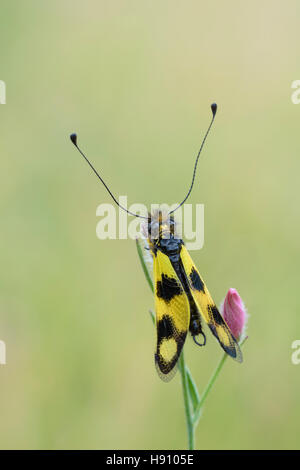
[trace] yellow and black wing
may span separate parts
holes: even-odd
[[[226,323],[219,312],[208,290],[192,260],[190,255],[185,246],[182,245],[180,256],[193,298],[202,316],[226,353],[239,362],[243,362],[242,353],[237,342]]]
[[[189,302],[179,279],[168,257],[159,250],[153,255],[154,267],[155,304],[156,316],[156,322],[157,340],[155,356],[155,362],[158,373],[161,379],[165,381],[171,380],[177,369],[177,363],[184,344],[189,327],[190,317],[190,313]]]

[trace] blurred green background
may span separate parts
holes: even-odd
[[[291,103],[291,82],[300,78],[299,22],[300,2],[260,1],[248,2],[234,1],[76,1],[1,0],[1,76],[7,87],[6,105],[0,105],[1,127],[1,210],[0,339],[6,342],[7,364],[0,367],[0,448],[44,448],[177,449],[186,447],[185,420],[179,374],[169,383],[160,382],[153,364],[154,331],[147,310],[154,305],[132,240],[100,240],[96,238],[96,206],[111,200],[69,141],[69,133],[77,130],[81,144],[116,194],[128,195],[129,203],[175,202],[183,198],[190,182],[194,159],[211,115],[209,105],[215,100],[220,108],[201,161],[190,203],[205,203],[205,243],[203,249],[191,254],[218,304],[231,286],[237,288],[251,314],[243,365],[228,361],[208,399],[196,435],[198,449],[299,448],[300,406],[299,398],[300,366],[291,364],[292,342],[300,337],[299,295],[299,129],[300,107]],[[210,335],[207,346],[200,350],[188,340],[185,357],[201,391],[223,352]]]

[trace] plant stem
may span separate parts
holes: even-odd
[[[194,437],[194,425],[193,418],[191,410],[191,406],[188,387],[188,382],[186,369],[183,350],[182,351],[179,360],[179,368],[181,376],[183,395],[184,404],[186,419],[188,438],[188,450],[194,450],[195,446]]]
[[[220,372],[223,367],[226,360],[228,356],[225,352],[210,379],[207,385],[202,394],[199,402],[196,408],[194,415],[193,424],[196,425],[200,417],[202,408],[207,396]],[[241,348],[242,347],[247,338],[246,336],[239,344]]]
[[[197,406],[194,416],[194,423],[196,424],[200,416],[202,407],[203,407],[204,402],[206,399],[208,394],[212,387],[228,356],[226,353],[224,353],[219,363],[211,377],[204,391],[201,396],[200,400]]]

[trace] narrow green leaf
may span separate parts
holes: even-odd
[[[179,358],[178,364],[181,377],[184,405],[186,417],[187,430],[188,436],[188,450],[195,450],[195,437],[194,432],[195,428],[194,427],[193,420],[192,405],[189,392],[188,377],[187,368],[185,364],[184,355],[183,349]]]
[[[200,396],[197,387],[189,369],[187,365],[185,367],[186,370],[188,387],[189,395],[192,406],[193,414],[196,411],[198,404],[200,400]]]
[[[151,310],[149,310],[149,313],[151,317],[153,323],[155,326],[155,315],[153,311]]]

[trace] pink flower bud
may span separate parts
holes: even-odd
[[[220,307],[220,311],[225,321],[229,327],[234,337],[239,341],[244,332],[248,316],[246,309],[243,302],[236,289],[230,288],[228,291],[226,296]]]

